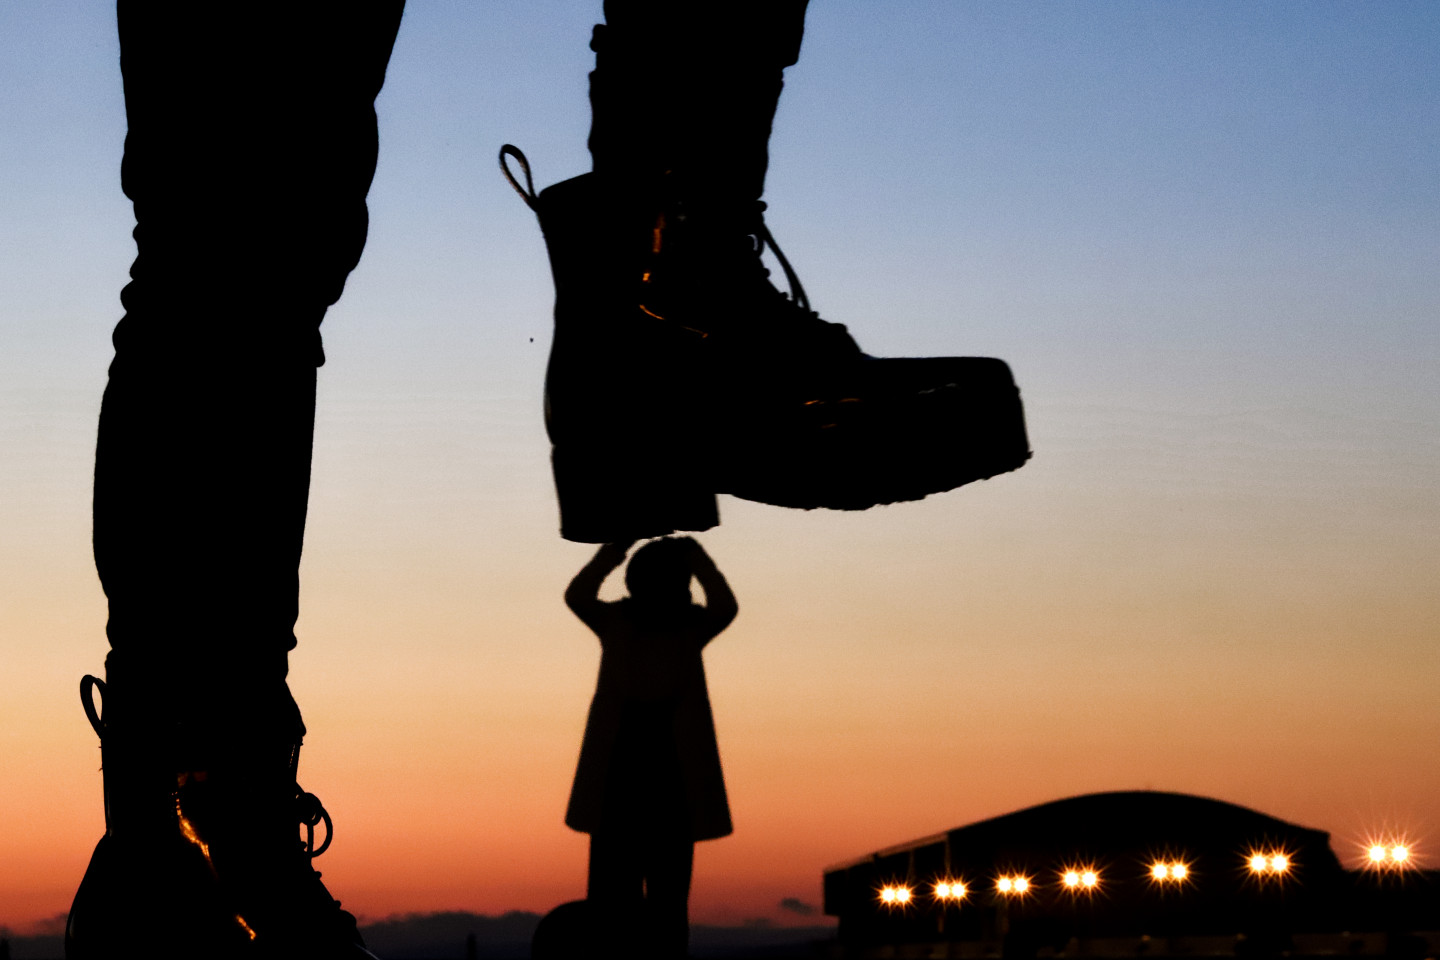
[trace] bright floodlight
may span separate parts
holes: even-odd
[[[996,888],[1001,894],[1016,896],[1026,894],[1031,882],[1024,876],[1014,875],[1016,876],[1002,876],[997,879]]]
[[[1157,882],[1176,882],[1183,881],[1188,873],[1188,868],[1184,863],[1177,861],[1168,862],[1157,861],[1150,867],[1150,877]]]
[[[1065,872],[1063,876],[1063,883],[1068,888],[1074,889],[1079,887],[1081,883],[1081,877],[1079,871],[1071,870]]]
[[[1268,868],[1269,862],[1263,854],[1258,853],[1251,856],[1248,861],[1250,870],[1254,873],[1264,873]]]
[[[880,899],[888,905],[906,905],[910,900],[912,895],[909,888],[901,885],[892,885],[881,888]]]
[[[1080,880],[1082,887],[1088,889],[1092,889],[1098,885],[1098,874],[1092,870],[1088,870],[1081,873]]]
[[[1290,864],[1287,856],[1283,854],[1276,854],[1271,857],[1269,863],[1270,869],[1276,873],[1283,873],[1287,871]]]
[[[956,900],[963,899],[967,892],[964,884],[959,881],[940,881],[935,884],[935,895],[937,899],[951,899]]]
[[[1405,836],[1392,835],[1388,837],[1371,838],[1366,849],[1368,864],[1373,869],[1396,871],[1408,869],[1416,864],[1416,854]]]

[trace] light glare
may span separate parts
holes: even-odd
[[[1161,861],[1155,861],[1150,868],[1150,877],[1157,882],[1181,882],[1188,876],[1188,868],[1186,864],[1178,861],[1167,862]]]
[[[1072,891],[1092,891],[1098,884],[1098,873],[1093,867],[1075,866],[1064,870],[1061,877],[1063,886]]]
[[[1248,866],[1252,874],[1261,875],[1277,875],[1287,873],[1291,866],[1289,855],[1282,850],[1252,850],[1247,859]]]
[[[1413,844],[1406,836],[1393,834],[1389,836],[1373,836],[1367,840],[1366,847],[1367,865],[1374,869],[1395,871],[1411,869],[1416,866],[1417,860]]]
[[[1029,879],[1020,875],[1008,875],[999,877],[996,883],[996,889],[1003,894],[1013,896],[1019,896],[1025,894],[1031,885]]]
[[[963,882],[951,880],[937,882],[935,886],[935,895],[937,899],[946,900],[959,900],[964,898],[967,891]]]

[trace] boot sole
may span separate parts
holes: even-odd
[[[734,447],[745,452],[734,461],[734,469],[717,480],[717,490],[757,502],[798,509],[864,510],[878,505],[916,500],[1020,468],[1031,456],[1020,396],[1007,364],[997,358],[892,358],[867,360],[853,396],[828,395],[790,406],[787,416],[752,429],[756,443]]]
[[[610,542],[709,529],[718,523],[715,492],[786,508],[860,511],[884,504],[916,500],[1020,468],[1031,456],[1019,392],[1005,362],[990,358],[865,359],[850,396],[840,392],[761,403],[751,409],[711,411],[708,422],[651,431],[630,431],[623,446],[602,445],[577,439],[554,444],[552,464],[560,510],[562,538],[580,542]],[[683,437],[711,438],[708,443],[675,439]],[[588,435],[603,435],[599,424]]]

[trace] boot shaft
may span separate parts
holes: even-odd
[[[81,683],[82,704],[101,742],[107,834],[122,839],[195,829],[215,838],[218,825],[237,820],[254,824],[263,836],[277,829],[294,837],[294,807],[299,749],[305,731],[298,709],[283,681],[250,687],[214,685],[207,689],[200,677],[183,678],[146,669],[144,664],[112,652],[107,661],[107,683],[88,676]]]
[[[302,725],[288,691],[256,690],[244,723],[216,723],[216,712],[195,711],[177,691],[163,689],[134,663],[111,655],[108,684],[88,676],[81,687],[86,713],[101,738],[107,827],[77,894],[67,923],[66,950],[71,960],[116,957],[148,946],[132,944],[137,936],[158,938],[152,955],[184,957],[196,955],[253,960],[286,957],[373,960],[358,936],[354,919],[327,892],[310,861],[330,845],[330,817],[316,798],[300,789],[296,781]]]
[[[591,45],[597,56],[591,83],[592,127],[589,142],[596,173],[612,181],[645,184],[667,175],[691,198],[712,198],[722,204],[738,199],[756,200],[761,196],[768,162],[768,138],[783,84],[782,72],[798,58],[806,0],[740,0],[722,5],[666,2],[662,0],[610,0],[605,4],[606,24],[596,25]]]

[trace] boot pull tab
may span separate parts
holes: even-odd
[[[499,162],[502,172],[506,179],[526,203],[531,210],[535,211],[537,207],[538,195],[535,191],[531,169],[527,159],[520,149],[510,144],[503,144],[499,152]],[[518,179],[509,167],[508,159],[513,157],[518,164],[524,176],[526,186],[522,187]]]
[[[312,859],[324,853],[331,844],[333,836],[333,823],[329,815],[316,795],[301,790],[296,799],[299,823],[306,828],[305,847],[308,857]],[[315,843],[315,827],[323,822],[325,829],[324,841],[317,847]]]
[[[93,675],[85,675],[82,679],[80,685],[80,692],[82,703],[86,716],[97,736],[104,738],[104,726],[102,716],[103,704],[106,691],[106,683]],[[101,695],[101,710],[97,710],[94,697],[94,693],[97,687]]]

